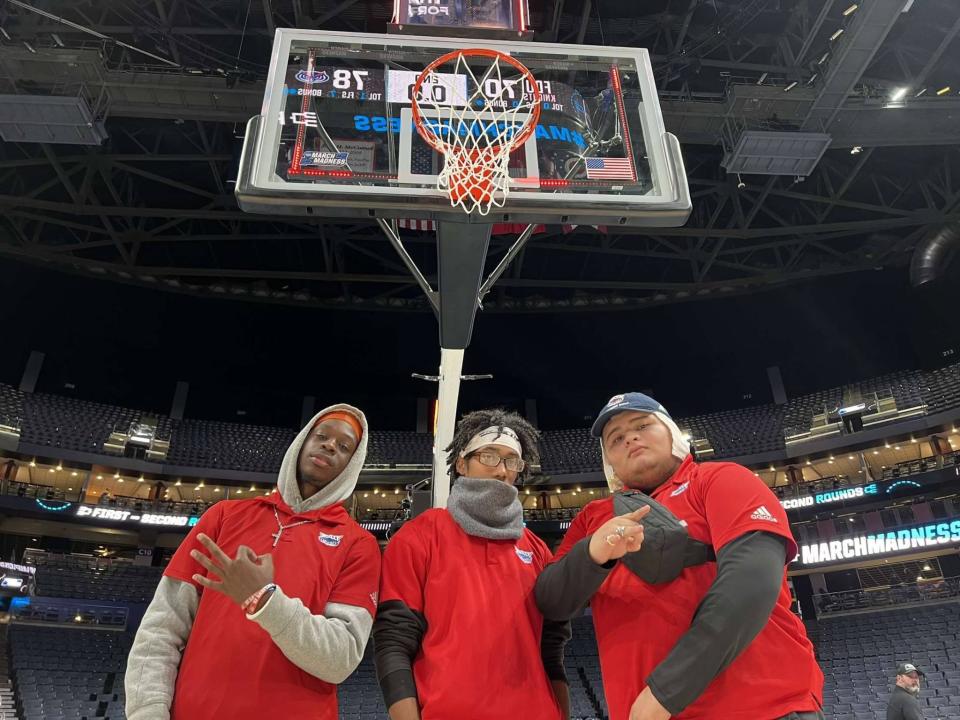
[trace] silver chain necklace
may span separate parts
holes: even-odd
[[[273,509],[278,526],[278,531],[270,536],[274,538],[273,547],[277,547],[283,532],[294,527],[314,522],[313,520],[305,520],[285,525],[280,520],[279,515],[275,505]]]

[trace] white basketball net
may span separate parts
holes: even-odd
[[[527,82],[529,77],[498,56],[490,59],[491,65],[478,77],[470,67],[467,58],[477,61],[485,56],[461,54],[457,57],[452,76],[466,76],[467,97],[440,67],[427,74],[421,87],[421,99],[415,100],[424,118],[418,129],[427,141],[444,155],[444,165],[438,175],[437,188],[450,197],[452,207],[460,207],[467,213],[488,214],[493,206],[502,208],[510,191],[509,162],[511,153],[524,139],[522,130],[532,121],[531,114],[540,102],[539,92],[528,92]],[[432,93],[432,84],[442,84],[452,96]]]

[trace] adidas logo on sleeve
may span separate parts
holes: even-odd
[[[780,522],[769,512],[765,506],[761,505],[754,510],[750,517],[753,520],[762,520],[774,523]]]

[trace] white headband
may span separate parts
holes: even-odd
[[[518,436],[513,430],[508,427],[501,428],[496,426],[491,426],[479,432],[469,441],[464,449],[460,454],[461,459],[466,456],[487,445],[498,445],[506,447],[516,452],[518,456],[522,458],[522,450]]]

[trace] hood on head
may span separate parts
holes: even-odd
[[[671,455],[682,462],[690,453],[690,445],[673,419],[664,412],[656,411],[651,413],[659,419],[667,428],[670,433],[672,442]],[[608,461],[603,446],[602,437],[600,441],[601,454],[604,476],[611,492],[616,492],[624,489],[624,484],[616,475],[615,471]]]
[[[312,417],[296,437],[285,453],[278,476],[278,489],[283,500],[295,513],[304,513],[340,503],[350,498],[357,484],[359,476],[366,458],[369,439],[369,430],[365,416],[359,409],[347,404],[337,404],[325,408]],[[342,472],[331,482],[305,501],[301,496],[297,480],[298,461],[300,452],[310,432],[321,417],[333,411],[347,412],[354,416],[359,422],[362,428],[362,436],[354,454]]]

